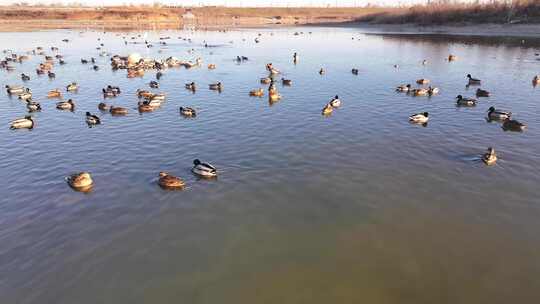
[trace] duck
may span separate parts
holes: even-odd
[[[216,82],[218,83],[211,84],[209,85],[209,89],[212,90],[216,90],[221,91],[223,87],[222,83],[220,82]]]
[[[520,132],[525,130],[526,129],[526,125],[516,120],[512,120],[509,118],[508,118],[503,121],[502,128],[506,131],[518,131]]]
[[[399,92],[408,92],[412,90],[411,85],[409,84],[405,85],[401,85],[396,88],[396,91]]]
[[[261,78],[260,81],[263,84],[270,84],[272,82],[272,78],[268,77],[263,77],[265,78]]]
[[[145,98],[149,101],[152,102],[158,102],[160,103],[164,101],[166,97],[166,95],[162,93],[155,93],[157,94],[153,94]]]
[[[47,93],[47,97],[50,98],[57,98],[62,97],[62,94],[60,90],[59,89],[56,89],[52,90]]]
[[[321,75],[324,75],[325,73],[324,67],[323,69],[322,67],[319,71],[320,76]]]
[[[32,95],[32,94],[29,88],[26,88],[24,92],[19,94],[18,97],[18,99],[25,101],[31,99]]]
[[[98,71],[99,70],[99,66],[95,65],[92,66],[94,67],[92,67],[94,71]]]
[[[27,75],[23,73],[22,72],[21,77],[22,81],[28,81],[30,80],[30,76]]]
[[[448,57],[448,61],[454,61],[458,59],[459,58],[455,55],[450,54]]]
[[[149,86],[152,88],[159,88],[159,83],[156,81],[150,81]]]
[[[427,65],[428,63],[428,61],[427,60],[423,60],[422,63],[422,65]]]
[[[146,90],[142,90],[138,89],[137,92],[137,96],[140,98],[149,98],[154,95],[152,92]]]
[[[41,107],[39,103],[35,102],[30,99],[25,102],[27,103],[26,106],[29,112],[34,112],[41,111]]]
[[[84,59],[81,59],[81,63],[84,64],[88,64],[88,60]]]
[[[464,97],[462,95],[458,95],[456,98],[457,100],[456,102],[458,106],[475,106],[476,104],[476,99]]]
[[[422,112],[424,113],[420,113],[414,114],[409,117],[409,121],[415,123],[419,123],[423,124],[427,123],[429,119],[429,115],[428,112]]]
[[[536,75],[533,79],[532,82],[534,86],[535,84],[535,86],[539,84],[540,84],[540,75]]]
[[[288,86],[292,85],[292,80],[290,79],[281,78],[282,84],[283,85]]]
[[[353,75],[358,75],[359,71],[359,70],[355,68],[354,67],[351,71]]]
[[[76,82],[72,82],[72,83],[67,85],[66,87],[66,91],[70,92],[77,91],[78,89],[78,84]]]
[[[192,169],[192,172],[199,176],[204,177],[215,177],[217,176],[217,172],[216,168],[212,165],[208,163],[204,163],[199,160],[200,159],[195,159],[193,162],[194,165]]]
[[[415,82],[418,84],[424,85],[425,84],[429,84],[430,82],[430,80],[428,79],[421,78],[423,79],[419,79]]]
[[[491,147],[490,146],[487,150],[487,152],[482,155],[482,161],[487,165],[493,165],[495,164],[497,160],[497,156],[494,149]]]
[[[56,77],[55,73],[54,73],[50,71],[47,72],[49,78],[52,79]]]
[[[118,107],[110,106],[109,112],[113,115],[124,115],[128,114],[128,109],[122,107]]]
[[[196,110],[190,107],[180,107],[179,110],[181,115],[188,117],[192,117],[196,116]]]
[[[440,92],[440,89],[436,87],[433,87],[429,86],[428,90],[428,94],[431,96],[436,95]]]
[[[160,187],[167,189],[180,189],[184,187],[185,186],[185,182],[180,178],[172,175],[166,172],[160,172],[159,175],[158,183]]]
[[[340,107],[341,103],[340,99],[339,98],[337,94],[329,103],[333,108],[337,108]]]
[[[101,124],[101,121],[99,117],[95,115],[93,115],[89,112],[86,112],[86,123],[89,125],[94,125]]]
[[[277,69],[273,67],[272,63],[268,63],[266,66],[266,68],[270,73],[271,75],[275,75],[280,73],[281,72]]]
[[[8,94],[11,95],[23,93],[25,92],[25,88],[22,86],[14,86],[6,85],[5,87]]]
[[[483,90],[479,88],[478,88],[476,92],[476,96],[479,97],[488,97],[492,94],[489,91]]]
[[[264,90],[261,88],[257,89],[255,89],[250,91],[249,94],[251,96],[257,97],[261,97],[264,96]]]
[[[272,102],[273,101],[277,101],[281,99],[281,96],[275,87],[275,85],[271,85],[269,88],[268,92],[269,96],[269,100]]]
[[[211,70],[216,69],[216,64],[208,64],[208,69]]]
[[[87,190],[93,186],[93,181],[90,173],[88,172],[79,172],[71,175],[65,178],[65,179],[68,184],[68,185],[77,190]]]
[[[510,118],[512,114],[511,112],[496,110],[493,106],[489,108],[487,114],[489,119],[492,120],[503,120],[503,121]]]
[[[196,91],[196,86],[195,82],[193,82],[185,84],[185,87],[186,89],[191,91],[194,92]]]
[[[138,110],[140,113],[145,112],[150,112],[154,111],[157,107],[158,106],[151,105],[149,102],[145,101],[140,101],[138,104]]]
[[[322,115],[330,115],[333,111],[334,107],[329,103],[325,105],[322,110]]]
[[[109,110],[109,106],[105,103],[101,102],[98,105],[98,109],[101,111],[107,111]]]
[[[428,89],[420,88],[416,88],[418,89],[414,89],[410,92],[412,92],[413,96],[424,96],[429,95],[429,91]]]
[[[477,85],[481,84],[481,80],[479,79],[474,78],[470,75],[472,74],[468,74],[467,76],[469,83],[469,85]]]
[[[114,91],[103,89],[102,90],[104,98],[113,97],[119,96],[117,95],[119,94]]]
[[[34,125],[35,127],[35,122],[32,116],[28,115],[23,118],[17,119],[12,121],[11,124],[10,129],[22,129],[24,128],[29,129],[33,129]]]
[[[75,105],[72,99],[70,99],[67,101],[58,102],[56,105],[56,108],[62,110],[73,110],[75,107]]]

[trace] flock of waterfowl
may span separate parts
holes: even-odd
[[[152,70],[156,71],[156,80],[151,80],[148,86],[153,89],[159,89],[159,81],[165,69],[172,67],[184,67],[188,69],[202,66],[202,59],[198,58],[194,61],[182,61],[174,57],[170,57],[164,60],[159,60],[144,58],[137,54],[126,56],[115,55],[110,58],[112,70],[126,70],[128,78],[141,77],[148,71]],[[44,56],[44,62],[40,63],[35,71],[37,75],[46,75],[53,80],[57,76],[52,70],[56,62],[61,65],[66,64],[57,47],[49,48],[56,56],[47,55],[43,47],[38,47],[21,56],[9,50],[3,50],[7,55],[4,60],[0,61],[0,68],[9,71],[16,70],[11,62],[22,62],[29,59],[29,55]],[[268,85],[268,99],[272,102],[282,99],[275,82],[280,81],[283,86],[292,86],[292,80],[283,78],[278,80],[276,76],[282,73],[272,63],[268,63],[265,68],[269,76],[260,79],[260,83]],[[137,106],[139,112],[150,112],[160,107],[166,98],[165,94],[157,93],[142,89],[137,89],[137,95],[138,99]],[[511,118],[512,113],[491,107],[487,110],[487,119],[491,121],[501,121],[503,130],[516,131],[522,131],[526,128],[525,124]],[[28,113],[36,112],[41,110],[41,104],[32,99],[33,95],[30,88],[19,85],[5,85],[7,95],[18,97],[26,106]],[[433,96],[438,94],[440,90],[430,85],[430,80],[422,78],[415,82],[421,87],[415,88],[410,84],[397,86],[396,91],[416,96]],[[93,182],[91,175],[86,171],[70,175],[66,179],[67,183],[76,190],[85,191],[92,188]],[[185,185],[183,180],[166,172],[159,172],[158,183],[161,187],[169,189],[182,189]],[[217,169],[210,164],[202,162],[197,159],[193,163],[192,173],[202,177],[217,177]],[[31,115],[26,115],[21,118],[13,120],[10,124],[10,129],[33,129],[36,125],[35,118]],[[129,109],[100,102],[98,106],[98,111],[107,112],[113,115],[125,115],[129,113]],[[337,95],[322,107],[322,115],[327,116],[342,104],[340,99]],[[109,85],[101,91],[104,100],[119,96],[122,92],[119,87]],[[430,118],[428,111],[411,115],[408,120],[412,123],[426,125]],[[477,99],[458,95],[456,99],[456,105],[462,107],[471,107],[477,105]],[[495,151],[491,146],[482,156],[482,160],[488,165],[496,164],[497,156]],[[71,99],[56,103],[56,109],[73,111],[77,104]],[[86,111],[85,120],[90,127],[103,123],[99,116]],[[194,117],[198,114],[193,107],[181,106],[178,112],[184,117]],[[47,98],[63,98],[63,92],[59,89],[53,89],[47,93]],[[266,91],[262,88],[256,88],[248,92],[249,96],[264,97]],[[467,86],[478,86],[482,84],[482,80],[473,78],[470,74],[466,76],[468,81]],[[221,82],[208,84],[208,89],[221,92],[225,87]],[[76,81],[66,85],[65,92],[77,92],[79,85]],[[488,97],[492,94],[488,91],[478,88],[476,92],[476,98]],[[198,88],[196,82],[185,83],[185,89],[195,93]],[[92,69],[99,70],[94,57],[89,60],[82,58],[81,64],[93,63]],[[31,77],[24,73],[19,76],[23,82],[30,81]],[[244,56],[237,56],[236,61],[240,63],[250,60]],[[295,52],[292,57],[294,64],[299,63],[299,55]],[[540,75],[534,77],[532,81],[534,85],[540,84]],[[459,59],[454,54],[446,58],[450,62]],[[358,75],[359,71],[356,67],[351,70],[352,75]],[[206,67],[211,70],[218,68],[214,64],[210,64]],[[326,70],[320,67],[319,74],[324,75]],[[107,52],[102,52],[100,56],[111,56]],[[127,38],[123,37],[125,44],[129,44]],[[159,40],[171,39],[169,37],[163,37]],[[153,46],[145,40],[147,47]],[[100,43],[98,50],[105,45]],[[424,60],[423,65],[429,64]],[[67,38],[63,42],[70,42]],[[163,40],[159,44],[166,44]]]

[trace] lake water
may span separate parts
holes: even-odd
[[[540,88],[534,88],[530,80],[540,72],[540,42],[532,40],[365,35],[352,28],[285,28],[257,30],[148,32],[151,50],[138,43],[126,45],[116,33],[66,31],[0,33],[1,47],[22,53],[38,46],[58,46],[67,64],[55,65],[56,79],[35,75],[35,68],[44,57],[35,55],[12,72],[0,71],[0,85],[21,84],[19,73],[28,73],[32,79],[26,83],[44,110],[33,114],[37,123],[33,130],[9,130],[9,121],[26,115],[26,105],[2,92],[0,100],[0,303],[312,303],[534,303],[540,301],[540,109]],[[146,89],[156,73],[148,71],[144,78],[128,79],[124,70],[112,72],[108,57],[98,57],[98,37],[110,53],[124,55],[137,51],[147,57],[192,59],[203,57],[203,68],[166,70],[157,91],[167,93],[167,101],[156,112],[140,114],[136,111],[136,89]],[[276,103],[248,96],[248,91],[259,87],[269,61],[294,82],[291,87],[277,86],[284,99]],[[488,123],[485,118],[489,106],[509,110],[529,127],[522,133],[503,131],[500,123]],[[474,96],[476,87],[466,88],[468,73],[481,79],[493,97],[481,99],[475,108],[456,108],[455,95]],[[75,112],[56,111],[55,100],[44,97],[49,90],[64,87],[73,80],[81,84],[78,93],[63,95],[76,101]],[[100,90],[108,84],[121,86],[122,95],[106,102],[131,109],[126,117],[113,117],[96,109],[103,99]],[[395,93],[394,87],[425,77],[442,91],[431,98]],[[85,194],[69,189],[63,177],[82,170],[91,172],[95,182],[92,192]],[[156,183],[158,172],[165,170],[183,178],[189,186],[183,191],[163,191]],[[200,180],[189,171],[194,158],[213,163],[221,173],[217,180]],[[486,167],[478,157],[491,145],[500,156],[496,166]],[[408,124],[408,115],[427,110],[431,115],[427,127]],[[328,117],[321,116],[321,108],[337,93],[343,105]],[[102,125],[89,129],[84,120],[86,110],[101,116]],[[177,108],[191,105],[199,111],[196,119],[182,119]],[[80,58],[96,57],[99,71],[80,63]],[[222,93],[207,90],[207,85],[218,80],[225,85]],[[184,89],[184,83],[195,81],[200,88],[194,95]],[[167,46],[157,44],[161,36],[171,36]],[[236,55],[248,56],[249,60],[238,65]],[[455,63],[445,60],[451,53],[460,57]],[[292,53],[299,52],[299,64],[292,64]],[[216,63],[217,69],[207,70],[206,63]],[[350,72],[353,67],[360,69],[357,77]],[[192,37],[192,44],[177,37]],[[203,48],[204,41],[217,47]],[[259,32],[261,43],[253,43]],[[324,66],[326,75],[317,73]]]

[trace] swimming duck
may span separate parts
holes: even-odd
[[[269,84],[273,81],[272,80],[270,77],[264,77],[266,78],[261,78],[260,81],[262,84]]]
[[[62,110],[73,110],[75,107],[75,105],[71,98],[67,101],[59,102],[56,104],[56,108]]]
[[[208,67],[209,71],[210,70],[216,69],[216,65],[214,64],[209,64]]]
[[[488,110],[488,118],[491,120],[505,120],[510,118],[512,114],[513,113],[509,112],[497,110],[493,107],[490,107]]]
[[[538,75],[534,77],[532,81],[533,85],[535,85],[535,86],[539,84],[540,84],[540,75]]]
[[[518,131],[520,132],[525,130],[526,129],[526,125],[516,120],[512,120],[509,118],[508,118],[503,121],[503,123],[502,128],[506,131]]]
[[[463,97],[462,95],[458,95],[456,98],[457,100],[456,102],[458,106],[475,106],[476,104],[476,99]]]
[[[469,85],[479,85],[481,84],[481,80],[477,79],[472,77],[471,74],[468,74],[467,76],[469,83]]]
[[[204,177],[215,177],[217,176],[217,172],[216,168],[212,165],[208,163],[204,163],[197,159],[193,160],[194,167],[192,168],[192,172],[199,176]]]
[[[422,84],[421,85],[425,84],[429,84],[431,82],[429,81],[431,80],[427,79],[421,78],[423,79],[419,79],[415,82],[418,84]]]
[[[457,60],[459,58],[455,55],[449,55],[448,57],[448,61],[451,61],[449,62]]]
[[[325,105],[322,110],[322,115],[329,115],[333,112],[333,108],[334,109],[330,103],[329,103]]]
[[[278,74],[281,72],[275,68],[274,68],[272,63],[268,63],[266,66],[266,68],[270,73],[272,75]]]
[[[88,125],[93,125],[100,124],[101,122],[100,118],[98,116],[94,115],[93,116],[90,112],[86,112],[86,121]]]
[[[179,110],[181,115],[188,117],[192,117],[196,116],[196,110],[190,107],[180,107]]]
[[[149,98],[154,94],[151,92],[146,90],[142,90],[138,89],[137,92],[137,96],[140,98]]]
[[[56,75],[54,75],[56,74],[50,71],[48,71],[48,73],[47,73],[49,78],[51,79],[55,78]]]
[[[158,183],[162,188],[169,189],[180,189],[184,187],[185,186],[185,182],[181,179],[166,172],[160,172],[159,175]]]
[[[337,94],[329,103],[333,108],[337,108],[340,107],[341,103],[340,99],[339,98]]]
[[[22,86],[14,86],[6,85],[5,87],[8,94],[11,95],[23,93],[25,92],[25,88]]]
[[[92,66],[94,67],[92,67],[94,71],[95,71],[99,70],[99,66],[95,65]]]
[[[118,96],[118,92],[117,94],[115,91],[103,89],[102,90],[104,98],[114,97]]]
[[[57,98],[62,97],[62,94],[60,90],[59,89],[55,89],[50,91],[49,91],[47,95],[48,98]]]
[[[73,83],[67,85],[66,88],[67,91],[70,92],[77,91],[78,89],[78,84],[74,82],[71,82]]]
[[[292,85],[292,81],[291,79],[287,79],[281,78],[282,84],[283,85],[289,86]]]
[[[196,91],[196,86],[195,82],[193,82],[185,84],[185,87],[186,89],[191,91],[194,92]]]
[[[86,172],[80,172],[71,175],[65,178],[65,179],[69,186],[70,186],[76,190],[85,191],[89,190],[93,185],[93,181],[91,176],[90,173]]]
[[[261,88],[257,89],[255,89],[250,91],[249,94],[251,96],[260,97],[264,96],[264,90]]]
[[[150,81],[149,86],[152,88],[159,88],[159,83],[156,81]]]
[[[321,75],[324,75],[325,73],[324,67],[323,69],[322,67],[319,71],[320,76]]]
[[[422,63],[422,65],[427,65],[428,63],[428,61],[427,60],[423,60]]]
[[[429,90],[427,89],[421,88],[417,88],[419,89],[414,89],[411,91],[414,97],[415,96],[425,96],[429,94]]]
[[[487,165],[491,165],[495,164],[497,160],[497,156],[494,149],[491,147],[489,147],[487,151],[482,157],[482,161]]]
[[[34,125],[35,125],[35,121],[34,121],[32,116],[31,116],[28,115],[23,118],[17,119],[12,121],[10,129],[20,129],[24,128],[29,129],[33,129]]]
[[[155,93],[157,94],[153,94],[145,98],[149,101],[152,102],[158,102],[160,103],[164,101],[166,97],[166,95],[162,93]]]
[[[408,92],[412,90],[410,84],[406,84],[408,85],[401,85],[396,88],[396,91],[399,92]]]
[[[27,102],[26,108],[27,106],[28,111],[31,112],[41,111],[41,107],[39,103],[35,102],[30,99],[30,100],[25,101]]]
[[[281,99],[281,96],[277,90],[274,84],[270,85],[270,86],[268,90],[269,98],[269,99],[272,103],[272,101],[277,101]]]
[[[32,94],[29,88],[27,88],[26,87],[25,92],[19,94],[18,97],[21,100],[25,101],[31,99],[32,95]]]
[[[26,75],[23,73],[22,72],[21,77],[22,81],[28,81],[30,80],[30,76]]]
[[[221,82],[216,82],[218,83],[211,84],[209,85],[209,89],[212,90],[216,90],[221,91],[223,88],[223,86]]]
[[[110,106],[109,112],[113,115],[124,115],[128,114],[128,109],[120,107],[118,107]]]
[[[351,71],[353,75],[358,75],[359,71],[359,70],[355,68],[354,67]]]
[[[489,91],[483,90],[479,88],[478,88],[476,92],[476,96],[479,97],[489,97],[491,95]]]
[[[428,94],[431,96],[436,95],[440,92],[439,88],[435,87],[431,87],[431,85],[428,89]]]
[[[81,59],[81,63],[84,64],[88,64],[88,60],[84,59]]]
[[[102,102],[98,104],[98,109],[101,111],[107,111],[109,110],[109,106],[105,103]]]
[[[423,124],[427,123],[429,119],[429,115],[428,112],[422,112],[424,113],[419,113],[412,115],[409,117],[409,121],[415,123],[419,123]]]

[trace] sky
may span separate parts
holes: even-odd
[[[428,0],[161,0],[157,1],[151,0],[67,0],[0,0],[0,5],[10,4],[24,2],[32,4],[40,3],[44,4],[59,3],[65,4],[74,3],[79,3],[89,5],[108,5],[131,4],[153,4],[155,1],[163,4],[170,4],[188,6],[215,5],[238,6],[323,6],[329,5],[333,7],[338,6],[363,6],[368,4],[387,5],[404,5],[416,3],[424,3]]]

